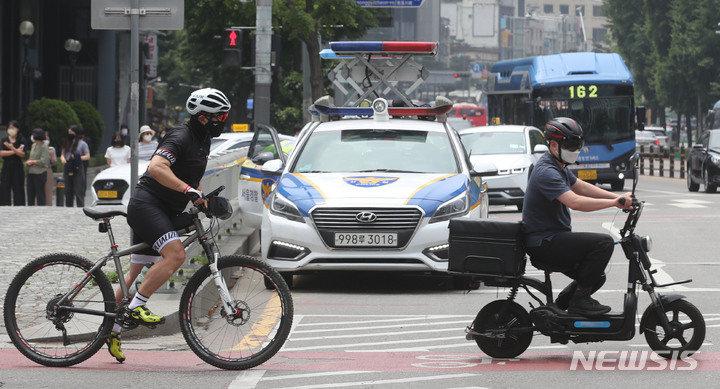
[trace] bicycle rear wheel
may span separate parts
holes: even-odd
[[[229,312],[224,308],[214,281],[207,265],[199,269],[185,287],[180,302],[179,319],[181,330],[189,346],[202,360],[216,367],[233,370],[248,369],[263,363],[275,355],[287,339],[292,325],[293,315],[293,304],[290,290],[280,274],[268,265],[249,255],[220,257],[218,261],[218,268],[228,288],[235,312]],[[273,288],[266,288],[266,282],[272,284]]]
[[[44,256],[34,260],[21,269],[8,287],[4,303],[4,322],[9,336],[16,348],[29,359],[40,364],[53,367],[62,367],[74,365],[88,359],[101,348],[113,324],[113,317],[74,312],[58,309],[58,302],[61,296],[73,290],[92,266],[90,261],[75,255],[58,253]],[[78,294],[72,301],[63,305],[103,312],[115,312],[115,301],[113,289],[108,279],[102,271],[98,270],[91,274],[92,279]]]

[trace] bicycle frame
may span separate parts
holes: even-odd
[[[130,299],[129,288],[123,276],[124,272],[120,258],[150,247],[146,242],[133,245],[123,250],[119,250],[114,237],[110,220],[117,215],[124,215],[124,212],[112,212],[96,214],[102,216],[99,226],[99,231],[107,233],[110,243],[110,252],[96,262],[83,278],[77,283],[75,287],[61,298],[56,306],[59,311],[66,311],[100,316],[117,317],[117,312],[112,313],[98,310],[93,310],[62,304],[68,301],[72,301],[77,295],[92,279],[91,274],[102,269],[112,258],[118,275],[118,279],[124,300]],[[177,231],[178,235],[185,236],[181,243],[186,248],[198,239],[210,262],[208,263],[215,284],[219,292],[223,304],[228,312],[234,312],[231,298],[225,282],[217,268],[218,253],[213,251],[212,246],[208,240],[205,229],[198,215],[201,211],[200,207],[194,206],[187,212],[193,216],[193,224]],[[87,216],[93,216],[86,211]]]

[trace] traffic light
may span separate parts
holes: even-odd
[[[226,28],[223,38],[223,60],[222,65],[228,67],[242,67],[242,47],[243,39],[242,30],[240,29]]]
[[[466,71],[462,71],[460,72],[454,72],[453,75],[454,78],[457,79],[465,78],[470,77],[470,72]]]

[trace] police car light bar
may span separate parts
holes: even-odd
[[[437,52],[438,42],[414,42],[392,41],[348,41],[346,42],[330,42],[331,50],[337,54],[364,53],[411,53],[417,55],[435,55]]]
[[[392,116],[437,116],[445,114],[452,109],[452,101],[443,97],[439,97],[436,101],[436,106],[432,107],[387,107],[388,114]],[[373,107],[332,107],[325,105],[328,100],[323,100],[319,99],[313,106],[314,110],[323,115],[332,115],[345,116],[349,115],[366,116],[371,116],[375,113]]]

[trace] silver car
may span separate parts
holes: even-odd
[[[514,125],[489,126],[475,127],[459,131],[462,142],[470,156],[472,165],[481,162],[494,164],[498,172],[497,176],[484,177],[488,187],[489,201],[491,205],[515,205],[521,212],[524,201],[524,196],[529,176],[535,164],[541,155],[548,150],[541,132],[538,128],[530,126]]]

